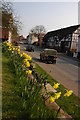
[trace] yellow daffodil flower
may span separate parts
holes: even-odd
[[[23,52],[23,56],[30,61],[31,61],[32,58],[27,54]]]
[[[11,52],[14,53],[14,51]]]
[[[28,71],[26,69],[26,74],[28,74]]]
[[[20,54],[20,51],[18,51],[18,54]]]
[[[26,55],[27,54],[23,52],[23,56],[25,57]]]
[[[51,104],[52,103],[55,102],[55,98],[51,96],[50,99]]]
[[[32,72],[30,69],[28,72],[29,76]]]
[[[27,61],[26,63],[27,67],[30,67],[30,63]]]
[[[26,74],[30,75],[32,72],[31,70],[27,71],[26,69]]]
[[[31,57],[29,56],[28,55],[28,60],[32,61],[31,60]]]
[[[11,49],[10,47],[9,51],[13,50]]]
[[[23,56],[25,54],[23,51]]]
[[[28,55],[27,54],[23,55],[26,57],[24,58],[28,58]]]
[[[28,60],[26,59],[24,59],[25,64]]]
[[[14,46],[13,48],[13,52],[15,50]]]
[[[53,88],[56,89],[59,87],[60,83],[54,83],[54,84]]]
[[[20,57],[22,57],[22,54],[20,54]]]
[[[20,49],[20,46],[17,47]]]
[[[61,95],[61,92],[58,92],[57,94],[56,92],[54,98],[57,99],[59,99]]]
[[[72,95],[73,91],[71,90],[66,90],[66,93],[63,95],[68,97]]]
[[[20,49],[18,49],[18,52],[20,52]]]

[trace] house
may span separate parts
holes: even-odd
[[[28,45],[29,44],[33,44],[38,43],[38,36],[35,32],[34,34],[28,33],[30,34],[26,37]]]
[[[31,34],[33,33],[29,33],[29,34],[26,39],[27,39],[28,44],[31,43],[32,44],[39,45],[41,48],[43,43],[43,38],[45,34],[41,33],[37,34],[35,33]]]
[[[9,30],[6,29],[8,28],[0,28],[0,39],[4,42],[6,40],[8,40],[9,36]]]
[[[31,42],[32,44],[37,43],[38,43],[38,35],[36,34],[32,34],[31,37],[32,41]]]
[[[77,51],[78,53],[77,49],[78,45],[78,37],[80,34],[80,25],[74,25],[76,26],[72,26],[56,30],[55,31],[51,31],[46,34],[43,39],[44,45],[46,47],[50,48],[54,48],[58,50],[60,52],[68,52],[68,51],[73,53]]]

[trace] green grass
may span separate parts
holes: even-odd
[[[40,95],[40,91],[41,87],[40,89],[37,83],[36,86],[35,84],[34,91],[32,91],[30,90],[31,84],[30,85],[26,79],[22,79],[22,78],[20,79],[16,73],[16,71],[13,64],[9,58],[7,56],[5,52],[4,52],[2,56],[3,60],[2,58],[2,66],[3,64],[2,71],[2,85],[3,83],[2,88],[2,119],[5,120],[3,119],[8,119],[13,120],[11,119],[21,120],[19,119],[23,120],[27,120],[29,118],[54,118],[56,115],[56,113],[53,109],[52,111],[46,108],[43,98],[42,99]],[[25,93],[24,88],[24,84],[28,85],[28,88]],[[24,94],[22,97],[22,90]]]
[[[80,99],[76,96],[73,94],[68,98],[66,96],[66,98],[63,96],[58,100],[55,102],[60,106],[61,104],[62,110],[63,108],[64,112],[66,112],[71,115],[74,119],[80,118],[80,113],[79,115],[80,107]],[[47,82],[51,84],[52,85],[55,83],[53,82],[58,82],[54,79],[45,71],[37,64],[36,65],[36,71],[40,74],[44,75],[42,76],[48,75],[47,80]],[[62,85],[61,84],[57,90],[57,91],[61,91],[64,95],[65,92],[65,90],[66,88]]]
[[[15,70],[13,65],[11,63],[10,65],[9,59],[7,59],[4,55],[3,53],[2,58],[2,118],[3,120],[6,119],[11,119],[9,120],[14,119],[25,118],[26,113],[22,107],[22,99],[17,92],[17,87],[19,86],[16,86],[16,83],[19,78],[16,76]]]

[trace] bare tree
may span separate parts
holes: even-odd
[[[40,33],[45,34],[46,32],[45,27],[42,25],[38,25],[40,26],[36,26],[30,30],[30,33],[33,34],[38,34],[39,36]]]
[[[18,36],[19,30],[20,28],[21,30],[21,21],[20,23],[19,19],[15,13],[14,15],[13,4],[12,3],[7,1],[7,2],[3,0],[3,1],[0,2],[0,4],[2,12],[2,28],[8,28],[6,29],[12,32],[12,37],[15,36],[15,37]]]

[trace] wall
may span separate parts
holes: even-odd
[[[5,28],[3,28],[2,31],[2,38],[4,39],[8,39],[9,35],[9,31]]]
[[[33,35],[32,36],[32,43],[37,42],[38,42],[38,37]]]
[[[76,29],[72,35],[72,39],[70,51],[75,52],[77,51],[78,43],[78,37],[80,34],[80,26],[77,30]]]
[[[78,43],[77,52],[80,52],[80,35],[78,38]]]

